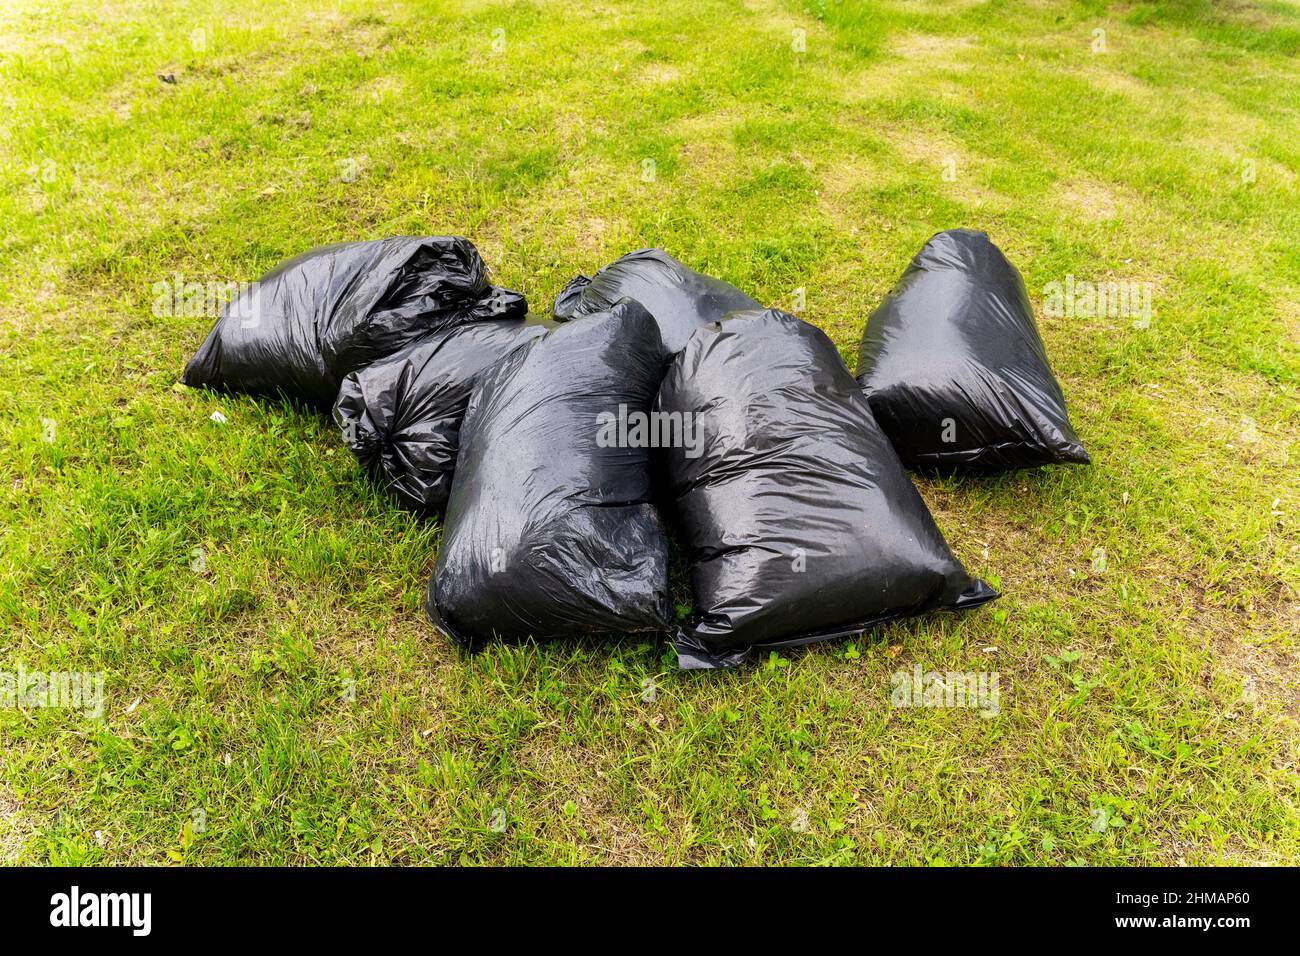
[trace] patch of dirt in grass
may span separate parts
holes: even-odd
[[[570,110],[557,112],[550,121],[552,133],[555,142],[567,151],[579,151],[592,133],[592,128],[585,116],[581,112]]]
[[[1267,12],[1255,3],[1244,0],[1215,0],[1213,7],[1217,19],[1242,25],[1246,25],[1263,30],[1278,26],[1295,24],[1295,13],[1285,17],[1277,13]],[[1295,0],[1289,0],[1293,5]]]
[[[17,862],[32,831],[30,826],[24,816],[21,807],[8,791],[0,788],[0,864],[13,864]]]
[[[311,31],[323,42],[330,44],[333,50],[344,44],[349,45],[359,58],[366,59],[373,57],[389,45],[389,31],[380,18],[358,18],[343,29],[343,37],[338,36],[340,32],[335,27],[321,31],[317,29]]]
[[[528,768],[530,778],[559,783],[559,788],[540,800],[529,801],[529,813],[542,820],[549,818],[558,821],[565,819],[564,803],[572,798],[582,826],[589,834],[587,846],[606,865],[647,865],[661,858],[610,798],[610,782],[603,766],[609,761],[580,748],[558,748],[553,740],[534,739],[518,750],[516,759],[519,766]],[[567,780],[583,780],[587,784],[570,790],[562,783]],[[671,807],[663,806],[666,817]]]
[[[728,140],[715,139],[710,141],[689,141],[680,148],[681,166],[689,172],[689,178],[700,183],[711,184],[727,180],[720,174],[725,170],[735,170],[737,165],[737,153],[733,143]]]
[[[1281,290],[1275,301],[1278,314],[1289,337],[1293,344],[1300,346],[1300,290],[1292,289]]]
[[[602,257],[610,243],[612,234],[623,231],[608,219],[597,216],[584,216],[574,224],[575,248],[590,260],[603,262]]]
[[[1056,542],[1044,549],[1044,537],[1035,522],[1039,507],[1034,500],[1051,493],[1042,489],[1044,475],[1027,472],[1023,481],[1017,481],[1017,491],[1024,508],[1019,515],[1010,515],[1004,510],[990,508],[976,516],[959,507],[955,497],[935,484],[921,479],[916,483],[952,550],[972,574],[980,575],[995,572],[1003,579],[1004,593],[1013,596],[1017,602],[1032,604],[1045,597],[1071,587],[1071,571],[1087,567],[1089,560],[1085,544],[1077,543],[1072,548]]]
[[[1250,615],[1232,613],[1222,609],[1207,606],[1198,613],[1198,624],[1206,633],[1217,662],[1241,688],[1240,698],[1232,707],[1233,719],[1248,719],[1269,710],[1295,718],[1300,717],[1300,655],[1297,651],[1295,635],[1300,634],[1300,602],[1291,596]],[[1242,640],[1243,635],[1255,635],[1257,640]]]

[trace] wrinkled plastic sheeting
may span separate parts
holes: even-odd
[[[605,311],[622,298],[630,298],[642,304],[657,320],[665,347],[671,352],[678,352],[697,328],[719,320],[730,311],[761,308],[759,303],[729,284],[690,269],[661,249],[641,249],[627,254],[599,270],[594,277],[578,276],[567,284],[554,301],[552,311],[556,318],[562,320]]]
[[[734,667],[762,651],[850,635],[882,622],[937,609],[970,609],[998,596],[992,588],[967,574],[951,551],[890,444],[875,423],[860,389],[830,340],[820,330],[782,311],[742,311],[696,333],[669,367],[658,399],[658,411],[694,422],[703,437],[668,449],[667,468],[676,521],[690,564],[694,609],[674,641],[684,668]]]
[[[878,422],[908,467],[939,471],[1002,471],[1055,463],[1089,463],[1089,459],[1068,417],[1062,391],[1050,368],[1021,274],[983,232],[960,229],[937,234],[921,249],[883,303],[868,318],[859,350],[858,376]]]
[[[426,518],[444,511],[455,471],[461,425],[477,375],[528,338],[541,335],[555,323],[540,317],[475,322],[424,336],[385,359],[345,376],[332,414],[347,445],[373,479],[387,489],[402,507]]]
[[[666,533],[652,501],[649,447],[619,447],[602,423],[649,412],[668,360],[654,320],[639,304],[625,300],[606,312],[566,323],[517,347],[479,377],[461,427],[457,472],[446,514],[442,541],[425,604],[433,624],[463,647],[474,648],[489,640],[547,639],[619,632],[667,631],[671,620]]]
[[[521,317],[527,312],[523,295],[489,285],[486,266],[472,243],[462,237],[401,237],[320,247],[283,263],[244,290],[225,309],[181,377],[186,385],[247,394],[288,397],[328,410],[334,402],[343,376],[394,352],[417,337],[433,331],[481,319]]]

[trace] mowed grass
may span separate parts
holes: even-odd
[[[10,2],[0,12],[5,109],[0,147],[0,490],[0,670],[104,672],[104,717],[44,709],[0,709],[0,860],[39,863],[319,863],[1140,864],[1296,862],[1300,848],[1297,790],[1300,364],[1300,10],[1292,3],[807,2],[783,0],[566,3]],[[913,620],[729,673],[678,673],[666,646],[641,639],[492,649],[467,659],[431,630],[420,608],[440,529],[410,520],[364,479],[327,422],[290,408],[174,387],[212,318],[154,309],[157,282],[252,280],[281,259],[320,243],[408,232],[469,235],[504,283],[543,311],[565,280],[639,246],[656,245],[776,306],[794,307],[832,336],[851,365],[864,318],[930,234],[956,225],[985,229],[1025,274],[1052,361],[1095,465],[918,484],[957,553],[1005,595],[978,613]],[[1000,714],[890,706],[890,674],[915,668],[999,673]],[[1066,278],[1152,282],[1154,318],[1043,314],[1043,288]]]

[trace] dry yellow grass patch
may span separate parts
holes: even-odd
[[[931,34],[909,33],[893,41],[889,49],[893,55],[909,60],[922,60],[959,69],[969,69],[970,64],[959,57],[962,52],[975,46],[975,38],[962,36],[943,36]]]
[[[1058,199],[1065,208],[1090,220],[1099,221],[1110,221],[1123,213],[1125,218],[1132,213],[1134,205],[1130,198],[1123,195],[1117,190],[1095,181],[1079,179],[1057,186]]]
[[[377,77],[357,87],[356,96],[359,102],[363,105],[390,103],[400,97],[405,87],[403,82],[400,78],[390,75]]]
[[[814,38],[825,38],[825,30],[813,17],[796,17],[774,0],[744,0],[744,8],[761,21],[763,28],[782,34],[784,39],[790,39],[795,29],[804,29],[809,45],[809,50],[813,48]]]
[[[969,208],[973,212],[988,212],[1008,208],[1012,199],[983,184],[989,167],[987,159],[972,152],[960,141],[947,133],[915,126],[905,127],[896,126],[881,129],[882,136],[907,161],[922,168],[920,175],[931,176],[938,189]]]
[[[678,81],[681,77],[680,71],[674,66],[656,63],[648,65],[640,71],[639,77],[642,82],[650,84],[666,84]]]

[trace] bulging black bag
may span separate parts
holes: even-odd
[[[627,254],[599,270],[594,277],[579,276],[570,281],[556,298],[551,311],[560,320],[606,311],[621,298],[630,298],[642,304],[657,320],[665,347],[671,352],[679,351],[697,327],[719,320],[730,311],[760,308],[760,304],[729,284],[690,269],[661,249],[641,249]]]
[[[444,511],[451,488],[459,445],[460,429],[476,376],[530,336],[542,335],[553,323],[543,318],[474,322],[424,336],[385,359],[348,374],[343,381],[332,413],[347,445],[375,480],[386,487],[402,507],[428,518]]]
[[[691,570],[694,611],[675,639],[680,665],[686,668],[734,667],[762,650],[799,645],[860,632],[877,623],[937,609],[967,609],[997,597],[992,588],[968,575],[951,551],[889,443],[875,423],[860,389],[830,340],[818,329],[778,310],[739,312],[695,333],[669,367],[659,395],[657,412],[684,417],[683,434],[696,433],[666,453],[670,491]]]
[[[609,439],[608,418],[647,416],[667,360],[654,319],[637,303],[625,301],[604,313],[566,323],[520,345],[479,376],[460,431],[460,449],[437,562],[429,584],[425,609],[436,626],[462,646],[475,647],[488,640],[544,639],[616,632],[666,631],[672,618],[667,575],[668,549],[663,525],[652,504],[649,447],[622,447]]]
[[[399,237],[321,247],[284,262],[250,286],[227,306],[181,377],[185,385],[258,395],[283,395],[329,410],[344,375],[394,352],[417,337],[439,329],[481,319],[522,317],[527,310],[523,295],[489,285],[486,267],[474,246],[463,237]]]
[[[942,471],[1001,471],[1061,462],[1086,464],[1090,461],[1067,416],[1063,394],[1050,368],[1021,275],[983,232],[960,229],[937,234],[921,249],[883,303],[868,317],[859,351],[858,376],[878,422],[907,466]]]

